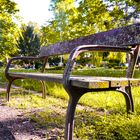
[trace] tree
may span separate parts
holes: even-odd
[[[107,19],[108,21],[112,20],[111,17],[108,12],[105,5],[102,1],[98,0],[93,1],[89,0],[81,1],[79,4],[77,3],[73,0],[52,0],[51,7],[51,9],[54,13],[54,17],[45,28],[45,25],[42,29],[43,33],[43,37],[47,39],[45,40],[48,40],[47,45],[57,43],[55,42],[59,42],[69,40],[83,36],[84,36],[95,33],[99,31],[103,31],[109,29],[113,25],[109,24],[111,23],[111,21],[108,25],[104,23]],[[96,57],[98,55],[93,55],[94,58],[94,56]],[[82,58],[82,57],[83,56],[79,57]],[[102,11],[102,15],[101,13]]]
[[[31,24],[27,25],[26,27],[26,25],[22,25],[21,30],[21,34],[18,40],[17,39],[18,44],[19,54],[25,56],[35,56],[39,54],[40,46],[40,39],[39,35],[35,32],[35,27]]]
[[[51,44],[55,44],[56,42],[60,42],[60,31],[56,28],[58,27],[56,21],[54,20],[50,21],[49,21],[47,26],[43,26],[41,29],[41,46],[45,46],[46,44],[46,46]]]
[[[112,23],[117,23],[116,26],[119,27],[134,23],[138,21],[139,23],[140,13],[140,2],[136,0],[104,0],[105,3],[109,12],[110,12],[110,14],[113,18]],[[110,53],[108,57],[111,60],[118,60],[118,58],[120,62],[125,62],[126,56],[120,52],[116,53]],[[127,56],[127,61],[129,58],[127,54]]]
[[[106,4],[107,8],[110,13],[111,16],[115,18],[113,18],[113,23],[116,22],[117,22],[117,26],[120,27],[118,26],[123,26],[128,24],[136,22],[139,19],[140,15],[140,3],[138,1],[134,0],[104,0],[105,4]]]
[[[136,2],[135,1],[135,0],[87,0],[77,0],[79,1],[71,0],[51,0],[51,6],[50,10],[54,13],[54,17],[48,22],[47,26],[43,26],[43,33],[45,30],[47,34],[48,31],[48,35],[50,32],[50,37],[49,35],[45,36],[49,38],[50,40],[53,36],[55,37],[57,36],[56,42],[50,42],[54,43],[62,41],[69,40],[83,36],[84,36],[95,33],[112,29],[117,27],[126,25],[134,22],[139,18],[140,14],[140,3]],[[44,29],[47,28],[46,30]]]
[[[13,19],[16,18],[16,14],[18,11],[18,9],[16,7],[16,3],[9,0],[0,0],[0,58],[1,60],[6,59],[6,60],[17,51],[16,42],[16,38],[18,30],[18,28],[16,24],[14,23]]]
[[[76,1],[72,0],[51,0],[51,6],[50,10],[54,12],[54,18],[48,22],[48,25],[43,27],[42,29],[43,35],[43,40],[48,40],[46,45],[55,44],[53,43],[69,40],[83,36],[85,36],[99,32],[109,30],[118,27],[122,26],[135,22],[135,21],[139,16],[140,4],[139,4],[133,0],[80,0]],[[102,57],[97,54],[98,55],[91,55],[94,57]],[[105,54],[109,54],[107,53],[102,53]],[[119,55],[121,54],[117,54],[115,55]],[[96,58],[92,59],[96,60]]]
[[[72,19],[70,18],[74,16],[75,17],[77,13],[77,10],[74,4],[74,0],[52,0],[51,2],[51,6],[50,10],[53,11],[54,15],[54,19],[53,17],[50,21],[49,19],[47,26],[45,26],[42,28],[43,36],[44,39],[42,39],[44,45],[45,40],[48,40],[46,44],[49,45],[49,44],[53,44],[57,42],[68,40],[72,39],[71,32],[70,23]]]

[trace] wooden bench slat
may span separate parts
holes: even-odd
[[[19,78],[28,78],[40,80],[52,82],[57,82],[62,83],[62,74],[52,74],[38,73],[9,73],[10,76],[13,76]]]
[[[106,77],[90,77],[80,76],[80,77],[73,79],[75,78],[71,77],[72,85],[75,86],[88,88],[92,89],[90,88],[103,88],[118,87],[122,87],[129,86],[129,84],[132,86],[140,86],[140,79],[126,78],[122,78]]]
[[[140,86],[140,79],[130,79],[129,82],[130,80],[130,85],[133,86]]]
[[[111,30],[94,34],[82,37],[67,41],[63,42],[59,42],[55,44],[46,47],[42,47],[41,49],[40,56],[43,56],[56,55],[56,51],[57,53],[57,55],[69,53],[76,47],[82,45],[88,45],[93,44],[104,45],[121,46],[129,46],[133,45],[140,44],[140,34],[139,36],[140,30],[140,23],[135,24],[124,27],[118,28]]]
[[[118,87],[129,86],[129,83],[132,86],[140,86],[140,79],[126,78],[107,77],[101,77],[85,76],[75,76],[73,75],[70,77],[71,83],[73,86],[87,88],[92,89],[103,88]],[[28,78],[42,80],[51,82],[55,82],[62,83],[63,81],[63,75],[61,74],[42,73],[9,73],[10,76],[14,76],[20,78]]]
[[[76,79],[72,79],[71,81],[73,82],[71,84],[74,86],[85,88],[92,89],[96,89],[109,88],[109,81],[97,80],[93,78],[91,81],[83,81]]]

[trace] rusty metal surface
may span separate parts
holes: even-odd
[[[138,24],[135,24],[120,28],[118,28],[104,32],[102,32],[94,34],[87,36],[82,37],[74,39],[69,41],[61,42],[45,47],[42,48],[40,56],[45,55],[49,55],[60,54],[69,53],[76,47],[82,45],[88,45],[93,44],[104,45],[121,46],[131,46],[140,44],[140,23],[136,23]]]

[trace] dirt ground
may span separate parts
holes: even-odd
[[[47,130],[44,128],[42,128],[38,127],[36,123],[29,120],[31,119],[24,117],[24,113],[23,111],[19,109],[15,109],[7,106],[3,103],[2,99],[0,99],[0,140],[46,140],[46,136]],[[1,87],[0,85],[0,93],[4,91],[5,91],[5,87]],[[53,137],[47,140],[54,140],[57,138]]]

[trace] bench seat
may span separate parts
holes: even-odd
[[[70,78],[71,85],[73,86],[85,88],[92,89],[98,89],[109,88],[113,88],[127,86],[140,86],[140,79],[129,78],[125,78],[107,77],[95,77],[91,76],[75,75],[71,75]],[[14,73],[10,72],[12,73],[9,73],[9,76],[20,78],[27,78],[40,80],[50,82],[54,82],[63,83],[63,75],[61,74],[42,73],[17,73],[19,72]]]

